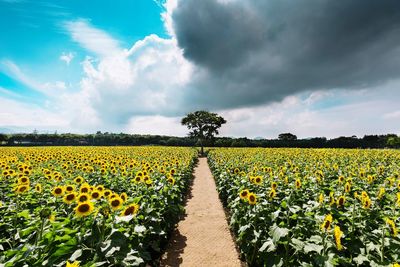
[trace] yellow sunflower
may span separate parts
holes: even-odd
[[[73,192],[75,189],[76,188],[72,185],[66,185],[65,187],[65,191],[68,192]]]
[[[337,203],[336,203],[338,207],[340,207],[344,206],[345,201],[345,197],[344,196],[340,196],[337,200]]]
[[[77,198],[78,202],[86,202],[90,200],[91,200],[91,198],[89,194],[87,193],[81,193]]]
[[[30,188],[30,186],[26,184],[22,184],[24,185],[19,185],[16,189],[16,193],[19,194],[23,194],[28,192]]]
[[[255,205],[257,202],[257,198],[255,194],[253,193],[249,193],[248,196],[248,201],[250,205]]]
[[[70,193],[66,193],[63,198],[63,201],[68,204],[69,204],[73,203],[76,199],[77,197],[77,193],[73,192],[68,192]]]
[[[243,199],[247,199],[248,197],[249,192],[246,188],[245,190],[242,190],[239,194],[240,198]]]
[[[121,195],[120,193],[120,198],[125,202],[126,201],[128,197],[126,193],[124,191]]]
[[[331,224],[333,220],[333,218],[331,214],[327,214],[329,215],[326,215],[324,221],[321,225],[321,229],[324,231],[329,231],[331,227]]]
[[[139,205],[137,204],[132,204],[125,208],[125,209],[121,214],[121,216],[127,216],[132,214],[136,214],[137,213],[139,209]]]
[[[75,183],[80,184],[83,182],[84,182],[84,178],[80,176],[79,176],[75,178],[74,181]]]
[[[84,217],[89,215],[93,212],[94,208],[92,203],[88,201],[87,202],[83,202],[79,203],[77,207],[75,208],[75,212],[76,216],[80,217]]]
[[[64,187],[62,186],[55,186],[57,187],[53,188],[52,192],[53,196],[54,196],[58,197],[63,195],[64,193]]]
[[[121,208],[122,206],[123,200],[118,196],[115,197],[110,199],[109,202],[110,205],[113,210],[117,210]]]
[[[22,177],[18,179],[18,184],[22,185],[25,184],[29,184],[30,182],[29,178],[25,176],[22,176]]]
[[[255,176],[253,180],[254,184],[258,185],[262,184],[263,180],[263,177],[261,176]]]
[[[93,199],[97,200],[101,198],[102,196],[102,192],[95,190],[90,193],[91,199]]]
[[[339,226],[335,226],[334,229],[334,234],[336,245],[338,250],[341,250],[342,248],[341,242],[341,238],[343,234],[343,233],[340,228]]]
[[[73,261],[75,262],[71,263],[68,261],[67,260],[66,265],[65,267],[79,267],[80,265],[78,261]]]
[[[299,189],[301,186],[301,180],[300,179],[296,179],[295,183],[296,189]]]
[[[43,189],[42,190],[42,185],[38,183],[38,184],[35,185],[35,191],[38,193],[42,193]]]
[[[176,184],[175,183],[175,179],[171,177],[170,177],[166,180],[172,185]]]

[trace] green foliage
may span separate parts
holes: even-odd
[[[65,266],[66,261],[79,261],[81,266],[144,266],[150,264],[155,264],[167,239],[183,210],[182,206],[185,194],[190,182],[196,158],[196,151],[190,148],[140,147],[106,147],[98,148],[76,147],[60,147],[42,148],[1,148],[0,161],[0,263],[7,267],[16,266]],[[55,197],[51,191],[57,186],[74,185],[77,192],[85,185],[74,182],[76,177],[80,177],[95,190],[100,185],[118,195],[127,194],[127,198],[120,209],[112,211],[109,200],[104,196],[97,200],[91,199],[95,211],[84,217],[78,217],[75,209],[79,203],[66,204],[61,197]],[[19,177],[28,177],[30,188],[26,193],[17,194],[15,189],[20,185]],[[122,211],[131,204],[138,204],[138,213],[123,217]],[[148,177],[147,183],[142,178],[138,183],[134,179],[140,173]],[[34,190],[37,183],[42,185],[41,193]]]
[[[396,228],[400,226],[400,151],[390,150],[294,149],[226,149],[222,148],[210,151],[208,158],[220,196],[230,215],[230,225],[235,235],[242,257],[251,266],[389,266],[400,261],[400,237],[393,232],[393,228],[387,223],[387,219],[391,219]],[[256,195],[256,203],[252,206],[249,199],[240,195],[245,189]],[[338,227],[344,233],[339,237],[341,250],[335,239],[334,227]],[[333,219],[329,228],[325,230],[322,226],[325,219],[330,213]],[[344,195],[345,201],[343,205],[338,204],[339,197]],[[367,198],[372,202],[371,206],[366,208],[364,203]],[[275,194],[269,195],[276,185]],[[346,192],[346,183],[350,184]],[[301,182],[297,188],[296,181]]]

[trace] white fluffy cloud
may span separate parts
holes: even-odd
[[[71,61],[72,61],[75,55],[73,55],[75,54],[71,52],[65,53],[67,52],[63,52],[60,57],[59,59],[63,61],[68,65],[69,65]]]
[[[119,43],[107,33],[90,25],[90,21],[83,19],[77,20],[64,22],[64,26],[68,33],[74,41],[78,43],[83,47],[88,50],[95,53],[100,56],[109,55],[115,53],[120,53]]]

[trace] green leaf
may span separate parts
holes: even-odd
[[[361,254],[360,253],[357,257],[353,258],[353,261],[358,265],[360,265],[364,263],[365,262],[369,262],[369,260],[365,255]]]
[[[71,256],[69,260],[72,262],[73,262],[82,255],[82,249],[79,249],[75,251]]]
[[[17,214],[19,218],[20,217],[24,217],[25,219],[29,219],[30,217],[30,215],[29,210],[24,210],[22,211]]]
[[[278,227],[275,223],[270,229],[270,233],[269,231],[270,236],[272,236],[274,243],[276,243],[283,237],[284,237],[289,234],[289,229],[285,228]]]
[[[294,238],[292,238],[290,244],[290,245],[298,251],[304,250],[303,249],[305,245],[306,244],[302,241],[298,239]]]
[[[318,253],[319,255],[322,252],[323,248],[323,247],[324,246],[313,243],[306,243],[304,247],[304,252],[306,253],[313,252],[313,251]]]
[[[264,243],[259,250],[259,252],[262,252],[266,250],[267,252],[271,252],[275,250],[276,248],[276,247],[272,239],[269,238],[265,243],[264,241]]]

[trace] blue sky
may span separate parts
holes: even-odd
[[[87,133],[103,131],[184,136],[187,130],[178,123],[185,113],[199,109],[206,109],[220,113],[229,121],[221,130],[221,135],[276,138],[280,132],[291,132],[301,137],[321,136],[330,137],[371,134],[400,133],[400,97],[399,50],[400,36],[396,30],[400,27],[400,2],[392,1],[376,6],[373,0],[356,0],[339,4],[333,0],[311,3],[305,0],[298,0],[294,9],[292,1],[236,0],[114,0],[58,1],[0,0],[0,132],[31,132],[36,129],[40,132],[64,132]]]
[[[79,63],[88,55],[93,56],[92,52],[85,49],[75,42],[65,29],[65,23],[78,20],[83,20],[94,27],[100,28],[118,40],[122,46],[129,47],[139,40],[150,34],[156,34],[162,37],[167,36],[163,23],[160,16],[162,8],[157,2],[148,0],[128,1],[121,0],[113,1],[102,0],[96,1],[80,1],[76,0],[56,1],[14,0],[0,0],[0,31],[3,37],[0,43],[0,59],[13,62],[27,75],[34,77],[38,81],[52,82],[65,81],[73,87],[79,83],[82,73]],[[39,103],[42,96],[35,94],[29,86],[23,84],[5,70],[3,66],[0,76],[0,86],[6,89],[25,96]],[[60,60],[60,56],[71,53],[74,57],[69,64],[65,64]]]

